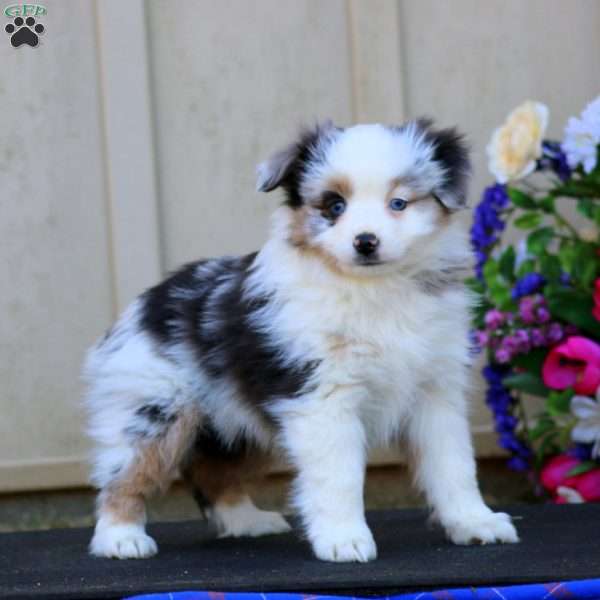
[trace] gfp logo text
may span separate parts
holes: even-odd
[[[46,15],[47,11],[45,6],[36,4],[14,4],[6,7],[4,11],[5,16],[10,17],[23,17],[32,16],[36,17]]]

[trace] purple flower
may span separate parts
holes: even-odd
[[[533,272],[535,273],[529,273],[520,278],[516,283],[512,291],[512,298],[516,300],[524,296],[527,296],[536,292],[545,284],[546,280],[541,274]]]
[[[526,324],[531,324],[535,323],[535,310],[537,303],[536,297],[530,296],[526,296],[521,299],[519,305],[519,315],[522,321]]]
[[[480,347],[486,347],[488,344],[490,340],[489,338],[489,334],[484,330],[479,330],[475,332],[475,343]]]
[[[571,170],[567,161],[566,155],[562,150],[560,143],[551,141],[543,141],[542,146],[542,156],[538,161],[538,169],[544,169],[549,168],[555,172],[556,174],[563,182],[568,180],[571,176]]]
[[[537,328],[530,329],[530,337],[531,343],[533,347],[541,347],[547,344],[546,338],[544,334],[541,329]]]
[[[558,323],[555,322],[550,324],[546,332],[546,336],[548,343],[556,343],[563,339],[564,335],[564,331],[562,326]]]
[[[497,233],[504,229],[505,223],[501,220],[500,215],[501,211],[508,205],[509,199],[506,190],[506,186],[500,184],[496,184],[486,188],[482,195],[482,199],[476,207],[475,206],[473,224],[470,231],[471,244],[475,254],[476,261],[475,270],[477,278],[482,279],[483,275],[483,266],[487,258],[487,251],[498,239]]]
[[[497,362],[501,364],[505,364],[510,361],[512,357],[512,353],[508,348],[503,345],[495,351],[494,355]]]
[[[529,461],[521,456],[513,456],[506,462],[510,469],[520,472],[529,470],[530,466]]]
[[[561,284],[565,286],[569,286],[571,283],[571,277],[568,273],[563,271],[560,276],[559,280]]]
[[[536,313],[536,319],[538,323],[545,323],[549,321],[551,317],[549,310],[544,306],[541,306],[537,308]]]
[[[506,319],[503,313],[497,309],[492,309],[486,312],[484,319],[485,324],[490,330],[494,330],[498,328],[503,325]]]
[[[528,331],[522,329],[518,329],[513,335],[515,341],[517,353],[525,353],[529,351],[531,347],[530,337]]]
[[[509,367],[497,365],[488,365],[481,371],[488,384],[488,388],[486,392],[486,403],[493,412],[495,429],[499,435],[498,444],[512,453],[507,465],[512,469],[520,471],[529,470],[532,451],[523,441],[517,433],[518,420],[514,413],[515,400],[503,383],[503,378],[512,373]]]
[[[585,444],[577,443],[568,452],[569,455],[584,461],[590,460],[591,458],[592,444]]]

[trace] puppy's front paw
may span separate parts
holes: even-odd
[[[318,558],[325,561],[338,562],[367,562],[376,558],[377,554],[377,548],[370,530],[366,525],[347,529],[340,528],[329,532],[324,531],[314,538],[312,542],[313,551]]]
[[[453,543],[462,545],[475,544],[504,543],[517,543],[519,539],[518,535],[509,515],[505,513],[494,513],[490,511],[488,514],[480,515],[475,516],[471,519],[464,518],[453,523],[446,524],[445,528],[448,535]]]
[[[153,539],[145,533],[143,527],[136,525],[115,524],[101,527],[97,526],[94,535],[90,544],[90,553],[96,556],[112,558],[125,559],[136,558],[134,559],[146,558],[155,555],[158,551],[157,545]]]

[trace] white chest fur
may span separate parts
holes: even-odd
[[[260,323],[278,347],[284,348],[284,358],[290,365],[319,360],[317,389],[325,396],[331,390],[343,387],[359,399],[357,407],[374,436],[386,438],[393,434],[412,404],[432,381],[442,384],[447,372],[462,367],[467,360],[468,302],[465,292],[453,287],[434,294],[424,292],[415,280],[403,276],[357,279],[344,278],[323,272],[323,266],[300,265],[292,259],[274,266],[268,253],[263,259],[270,269],[258,269],[252,284],[273,300],[260,316]]]

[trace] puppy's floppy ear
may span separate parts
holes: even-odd
[[[457,210],[466,207],[467,199],[467,186],[471,170],[471,165],[469,157],[469,149],[462,134],[454,128],[436,130],[431,128],[431,121],[424,119],[418,121],[419,127],[424,130],[426,140],[433,148],[433,154],[432,159],[439,164],[443,172],[443,181],[433,191],[441,203],[449,210]]]
[[[332,121],[327,121],[310,129],[303,130],[297,140],[288,146],[276,153],[257,167],[257,191],[269,192],[281,186],[285,188],[289,195],[293,196],[297,189],[303,171],[310,161],[318,159],[322,146],[321,141],[329,136],[331,132],[336,131]]]
[[[257,170],[257,191],[265,192],[269,192],[279,187],[290,173],[301,152],[298,142],[294,142],[276,153],[266,160],[258,165]]]

